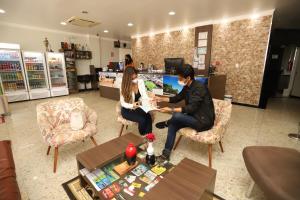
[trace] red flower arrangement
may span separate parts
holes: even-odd
[[[146,139],[150,142],[153,142],[155,140],[155,136],[154,133],[149,133],[146,135]]]

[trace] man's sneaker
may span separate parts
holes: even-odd
[[[169,161],[170,159],[170,157],[168,156],[166,156],[162,154],[162,155],[156,157],[156,161],[159,163],[164,163],[165,161]]]

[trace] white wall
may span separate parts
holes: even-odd
[[[61,42],[77,43],[83,45],[87,44],[90,51],[92,51],[92,60],[76,60],[77,74],[79,75],[90,74],[89,65],[93,65],[96,67],[102,67],[107,66],[110,61],[117,62],[119,61],[119,49],[114,47],[114,42],[118,39],[106,38],[100,38],[94,35],[80,34],[60,31],[58,30],[44,29],[42,28],[25,26],[0,22],[0,42],[7,43],[15,43],[20,44],[22,51],[32,51],[45,52],[45,47],[43,43],[46,36],[53,51],[57,52],[61,47]],[[121,41],[121,43],[127,42],[127,48],[131,47],[130,41]],[[79,89],[85,88],[81,83]],[[111,52],[114,52],[114,57],[111,57]],[[89,83],[88,88],[91,87]]]
[[[116,41],[116,39],[105,38],[101,38],[100,40],[101,58],[101,67],[106,67],[109,63],[110,62],[118,62],[124,59],[125,58],[120,58],[119,53],[120,53],[120,49],[123,49],[121,48],[114,48],[114,41]],[[123,43],[126,43],[127,45],[126,49],[127,48],[131,48],[131,42],[129,41],[120,41],[121,43],[121,47],[123,47]]]
[[[95,65],[95,67],[100,67],[100,48],[99,37],[86,35],[82,34],[71,33],[53,30],[41,29],[34,27],[19,26],[15,26],[8,24],[0,24],[0,42],[9,43],[15,43],[20,44],[22,51],[35,51],[44,52],[45,48],[43,42],[46,36],[47,37],[53,51],[57,52],[61,47],[61,42],[79,43],[83,45],[87,44],[89,48],[92,52],[92,60],[76,60],[77,74],[79,75],[90,74],[89,65]],[[84,87],[81,83],[78,88],[81,89]],[[90,85],[87,86],[90,88]]]

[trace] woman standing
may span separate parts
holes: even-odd
[[[147,113],[139,107],[140,103],[139,102],[140,99],[149,99],[143,80],[137,79],[137,70],[133,67],[127,67],[124,72],[121,87],[120,98],[120,102],[122,107],[121,110],[122,117],[128,120],[133,121],[138,123],[138,127],[140,135],[144,135],[152,132],[152,119],[150,113]]]
[[[125,68],[128,67],[134,67],[133,62],[133,60],[131,56],[129,55],[131,54],[126,54],[125,57]]]

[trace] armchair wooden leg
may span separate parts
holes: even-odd
[[[219,141],[219,145],[222,153],[224,153],[223,144],[222,146],[222,141]]]
[[[182,136],[181,134],[176,142],[174,147],[173,149],[174,151],[177,147],[182,138]]]
[[[54,167],[53,172],[56,173],[57,164],[58,156],[58,147],[55,147],[54,158]]]
[[[122,124],[121,129],[119,134],[119,138],[121,136],[124,128],[124,124]]]
[[[95,146],[99,146],[98,145],[93,136],[90,137]]]
[[[47,153],[48,156],[51,148],[51,147],[52,146],[48,146]]]
[[[126,125],[126,131],[128,129],[128,125]]]
[[[209,164],[209,168],[212,168],[212,144],[208,144],[208,154]]]

